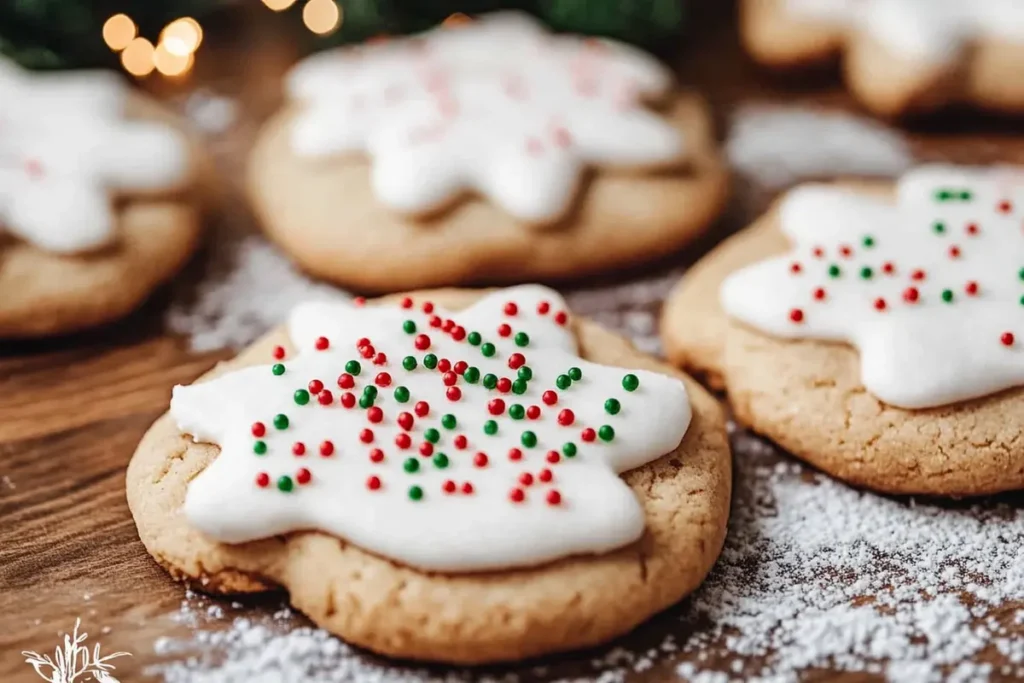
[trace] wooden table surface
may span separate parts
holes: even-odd
[[[105,328],[69,338],[0,344],[0,681],[38,681],[19,653],[24,649],[52,653],[58,632],[70,629],[78,616],[92,640],[101,639],[105,653],[124,649],[135,656],[115,661],[120,681],[141,680],[143,669],[157,660],[152,645],[159,636],[180,634],[186,627],[168,619],[182,600],[184,588],[174,582],[151,560],[138,540],[124,496],[124,470],[142,433],[167,407],[171,385],[189,382],[231,352],[195,353],[163,330],[162,316],[170,297],[163,292],[132,317]],[[828,71],[794,84],[767,77],[744,60],[722,5],[713,10],[698,10],[692,19],[693,39],[678,59],[683,82],[701,90],[712,103],[722,128],[735,108],[750,101],[820,103],[841,109],[856,109]],[[230,30],[231,38],[200,53],[199,70],[188,87],[203,83],[239,100],[242,117],[231,134],[238,137],[234,151],[217,160],[230,179],[242,165],[245,142],[278,101],[279,76],[294,57],[294,51],[261,20],[248,20]],[[971,162],[1024,161],[1024,138],[1017,123],[961,113],[917,125],[908,137],[920,157]],[[673,257],[663,266],[666,272],[692,261],[712,242],[743,225],[771,196],[740,184],[737,204],[716,227],[714,239]],[[681,643],[689,632],[675,620],[685,603],[622,641],[628,649],[659,642],[669,628]],[[594,675],[586,654],[560,659],[551,675]],[[666,679],[678,663],[696,655],[669,656],[635,678],[646,680]],[[280,597],[250,601],[244,609],[259,614],[278,608]],[[726,668],[732,656],[713,650],[701,668]],[[262,47],[234,60],[248,44]],[[818,671],[810,677],[833,679],[829,671]],[[866,674],[846,674],[844,680],[868,679]],[[745,505],[741,490],[734,505]]]

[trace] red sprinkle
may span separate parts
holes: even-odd
[[[915,269],[911,274],[911,278],[916,281],[920,281],[926,278],[926,272],[920,269]]]
[[[584,429],[581,433],[581,440],[588,442],[593,442],[596,437],[596,433],[594,429],[589,427]]]
[[[301,442],[297,442],[293,444],[292,449],[293,454],[297,456],[301,456],[305,454],[306,450],[305,444]]]
[[[442,324],[442,319],[438,316],[435,315],[430,318],[429,324],[431,327],[440,328]]]
[[[965,290],[968,295],[973,296],[977,295],[979,290],[979,286],[977,282],[973,281],[969,281],[965,286]]]
[[[557,419],[560,425],[564,426],[568,426],[572,425],[575,420],[575,416],[572,410],[568,409],[564,409],[559,412]]]
[[[375,348],[371,345],[367,345],[360,347],[359,352],[365,359],[371,359],[375,354]]]
[[[954,245],[949,248],[948,253],[951,258],[959,258],[961,254],[961,251],[959,247]]]
[[[533,484],[533,475],[528,472],[525,472],[520,475],[518,479],[520,483],[524,486],[528,486]]]
[[[346,408],[353,408],[356,403],[355,395],[350,392],[344,392],[341,397],[341,401],[342,405]]]
[[[329,346],[329,339],[323,336],[321,336],[316,339],[315,344],[315,348],[318,350],[326,350]]]
[[[460,388],[455,386],[451,386],[446,391],[446,397],[451,401],[455,402],[461,400],[462,393]]]
[[[450,480],[443,481],[442,488],[443,492],[450,494],[456,492],[456,485],[454,481]]]
[[[1012,204],[1008,201],[1003,201],[999,203],[998,208],[999,212],[1004,213],[1010,213],[1012,210]]]
[[[789,319],[794,323],[801,323],[804,318],[804,312],[800,309],[791,309],[789,312]]]
[[[882,269],[885,274],[890,275],[895,272],[895,267],[893,263],[889,262],[885,262],[882,266]]]
[[[367,418],[370,422],[375,424],[380,423],[383,419],[383,412],[381,408],[377,406],[371,406],[367,411]]]
[[[825,253],[824,249],[819,246],[813,248],[812,253],[814,257],[819,258],[824,257]]]
[[[882,298],[877,298],[874,302],[874,308],[879,311],[884,311],[887,307],[886,301]]]
[[[553,478],[552,472],[548,469],[542,469],[538,474],[538,479],[542,482],[550,482]]]
[[[467,494],[472,494],[474,491],[473,485],[469,482],[464,482],[462,486],[462,493]]]
[[[555,316],[555,322],[559,325],[564,325],[568,322],[568,317],[567,313],[563,311],[559,311]]]
[[[557,401],[557,393],[551,390],[547,390],[542,395],[542,401],[547,405],[554,405]]]
[[[528,419],[534,420],[539,418],[541,413],[539,406],[532,405],[527,408],[526,413]]]
[[[311,394],[319,394],[323,390],[324,386],[320,380],[315,379],[308,382],[308,389]]]
[[[510,491],[509,497],[511,501],[516,503],[521,502],[525,499],[525,495],[521,488],[515,488]]]
[[[423,401],[420,401],[415,404],[414,409],[415,414],[420,417],[426,416],[429,412],[429,406],[427,402]]]
[[[425,350],[429,348],[431,344],[430,338],[424,334],[420,334],[415,337],[414,343],[415,347],[419,350]]]
[[[256,437],[261,437],[265,435],[266,431],[265,425],[261,422],[255,422],[251,427],[251,433]]]
[[[826,299],[826,289],[819,287],[814,290],[812,294],[814,299],[820,301]]]
[[[401,300],[401,307],[407,309],[412,308],[413,304],[412,298],[406,297]]]
[[[373,364],[379,366],[384,366],[387,362],[387,357],[384,353],[380,352],[376,354],[373,360]]]
[[[468,368],[468,362],[459,360],[455,363],[453,367],[454,372],[458,375],[462,376]]]
[[[427,441],[423,441],[420,445],[418,450],[422,456],[427,457],[433,454],[434,449],[432,444]]]
[[[300,468],[296,474],[296,481],[301,485],[308,484],[311,480],[311,472],[306,468]]]
[[[458,377],[455,373],[450,371],[445,371],[442,377],[442,381],[445,386],[451,387],[455,385],[457,381]]]
[[[488,401],[488,410],[490,414],[495,415],[499,415],[503,413],[505,409],[505,403],[501,398],[496,398]]]
[[[433,312],[434,306],[432,302],[427,301],[423,303],[422,308],[422,312],[429,314]]]
[[[438,361],[437,366],[437,370],[441,373],[446,373],[450,371],[452,367],[451,362],[447,358],[443,358]]]
[[[512,382],[507,378],[500,378],[497,382],[496,387],[499,392],[503,393],[507,393],[511,390]]]
[[[484,452],[479,452],[474,455],[474,465],[479,468],[485,467],[488,463],[488,457]]]
[[[904,290],[902,295],[904,300],[908,303],[916,303],[919,299],[919,290],[914,287],[909,287]]]
[[[444,332],[450,333],[454,329],[456,325],[455,321],[451,319],[445,319],[444,323],[442,328]]]
[[[365,337],[363,337],[356,342],[356,346],[357,350],[362,348],[362,347],[370,345],[371,343],[369,339]]]
[[[797,262],[793,262],[790,266],[790,271],[794,274],[798,274],[802,272],[802,268],[801,264]]]
[[[560,493],[556,490],[550,490],[546,495],[546,500],[548,504],[553,506],[561,504],[561,497]]]
[[[317,395],[317,399],[320,404],[325,406],[330,405],[333,401],[333,394],[328,390],[324,390]]]
[[[319,446],[319,451],[322,456],[326,457],[332,455],[334,452],[334,446],[332,442],[328,440],[324,440]]]
[[[546,454],[546,458],[547,462],[554,464],[559,462],[561,458],[560,454],[556,450],[551,450]]]
[[[847,258],[851,256],[853,252],[851,248],[847,245],[841,245],[839,249],[840,255]]]
[[[369,457],[372,462],[377,463],[383,461],[385,456],[383,451],[378,448],[374,448],[369,452]]]
[[[512,354],[509,358],[508,365],[511,369],[516,370],[523,366],[526,362],[525,358],[523,354],[517,352]]]
[[[497,329],[498,335],[502,337],[507,337],[511,335],[512,330],[511,326],[503,322]]]
[[[513,461],[521,460],[523,454],[520,448],[515,448],[510,449],[508,453],[508,458]]]
[[[398,448],[403,449],[408,449],[411,445],[411,437],[405,433],[401,433],[395,436],[395,443]]]
[[[378,490],[381,486],[381,481],[379,477],[375,475],[368,477],[366,483],[366,487],[370,490]]]
[[[272,351],[272,355],[274,358],[279,360],[285,358],[285,349],[281,346],[275,346]]]
[[[462,450],[466,448],[468,444],[467,438],[463,435],[457,435],[453,441],[453,444],[457,449]]]
[[[1000,338],[1001,343],[1006,346],[1010,346],[1014,345],[1015,340],[1015,336],[1010,332],[1004,332]]]
[[[537,310],[538,314],[543,315],[547,314],[550,310],[550,305],[548,301],[543,301],[537,304]]]
[[[979,232],[979,228],[976,223],[971,223],[966,226],[966,232],[970,235],[975,235]]]
[[[467,334],[465,328],[461,326],[457,326],[452,330],[451,335],[454,341],[461,341],[466,338]]]
[[[374,438],[373,430],[367,428],[360,431],[360,440],[364,443],[371,443]]]
[[[256,485],[262,488],[264,488],[268,486],[270,482],[270,479],[267,473],[262,472],[256,475],[255,481]]]
[[[353,299],[354,306],[355,305],[360,307],[366,304],[366,297],[358,296]]]
[[[339,377],[337,381],[338,386],[343,389],[350,389],[354,387],[354,380],[353,376],[347,373],[342,373]]]
[[[504,313],[509,316],[513,316],[517,314],[518,310],[517,304],[513,302],[507,302],[504,307]]]

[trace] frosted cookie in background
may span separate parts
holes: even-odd
[[[417,293],[371,304],[340,302],[309,303],[294,310],[286,330],[275,331],[192,385],[175,387],[170,409],[145,435],[128,468],[127,495],[140,537],[150,554],[174,576],[212,593],[249,593],[285,587],[293,604],[319,625],[354,644],[394,657],[468,664],[515,660],[599,644],[619,636],[696,589],[722,550],[731,491],[731,466],[724,416],[717,402],[699,385],[586,319],[573,318],[558,293],[536,285],[493,291],[449,290]]]
[[[977,168],[933,165],[914,168],[896,183],[807,185],[794,189],[753,226],[727,240],[687,273],[664,307],[662,329],[667,355],[678,365],[708,374],[714,384],[726,388],[737,420],[826,472],[856,485],[891,493],[967,496],[1024,488],[1024,312],[1024,169]]]
[[[741,36],[748,51],[757,62],[782,69],[824,63],[840,57],[849,89],[869,109],[881,115],[892,116],[931,111],[960,102],[990,110],[1015,114],[1024,113],[1024,79],[1019,78],[1019,65],[1024,59],[1024,3],[1011,0],[745,0],[741,4]]]
[[[417,36],[322,52],[299,63],[287,78],[289,104],[265,126],[251,157],[248,182],[252,200],[266,232],[309,273],[358,290],[390,291],[440,285],[568,279],[650,261],[684,245],[705,231],[724,206],[729,175],[716,149],[708,113],[699,98],[676,91],[670,71],[640,50],[609,41],[551,34],[526,15],[499,12],[456,27],[441,27]]]
[[[152,101],[131,89],[112,72],[30,73],[7,61],[0,61],[0,302],[0,338],[34,337],[75,331],[123,317],[137,308],[156,287],[179,270],[196,247],[200,232],[200,214],[195,190],[203,164],[200,154],[173,118]]]

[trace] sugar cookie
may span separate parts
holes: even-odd
[[[250,592],[285,586],[295,607],[350,642],[396,657],[464,663],[511,660],[596,644],[624,633],[693,590],[711,567],[723,543],[730,493],[730,463],[723,415],[714,400],[689,379],[638,353],[628,343],[585,320],[572,319],[558,293],[535,285],[488,293],[452,290],[417,293],[377,307],[337,303],[306,304],[293,312],[287,332],[275,332],[195,385],[175,388],[170,411],[145,436],[128,468],[128,498],[144,545],[171,574],[219,592]]]
[[[703,231],[721,210],[727,189],[727,173],[716,151],[705,106],[694,97],[673,92],[671,73],[650,56],[619,43],[551,34],[525,15],[498,13],[457,28],[443,27],[409,38],[330,51],[303,60],[288,77],[289,104],[265,126],[251,158],[249,180],[252,198],[268,234],[310,273],[359,289],[382,291],[443,284],[567,278],[646,261],[679,247]]]

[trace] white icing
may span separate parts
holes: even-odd
[[[661,95],[671,87],[671,74],[647,54],[618,43],[552,35],[527,16],[500,12],[458,28],[439,28],[411,38],[318,54],[300,63],[288,77],[288,91],[306,107],[293,124],[293,147],[307,158],[349,153],[368,153],[372,163],[371,183],[378,199],[398,212],[417,214],[439,208],[467,190],[478,192],[521,219],[535,223],[556,220],[570,206],[582,171],[589,165],[616,167],[678,164],[684,151],[680,133],[659,115],[643,107],[640,99]]]
[[[803,338],[847,342],[860,350],[862,383],[871,393],[889,404],[910,409],[933,407],[979,397],[1024,384],[1024,174],[1010,169],[978,169],[935,165],[919,167],[899,180],[895,204],[829,186],[805,186],[790,192],[781,206],[779,219],[794,248],[785,256],[769,259],[736,272],[725,281],[720,295],[728,314],[766,333],[789,339]],[[936,192],[943,189],[970,191],[970,201],[937,201]],[[827,272],[832,263],[841,267],[841,276],[833,278]],[[911,286],[917,290],[917,301],[909,302],[904,298]],[[804,318],[794,323],[789,313],[798,308]],[[871,279],[861,279],[860,268],[871,267]],[[865,236],[874,237],[875,245],[867,249],[862,241]],[[951,290],[953,302],[943,302],[942,291]],[[824,288],[825,299],[815,299],[814,289]],[[895,265],[891,275],[883,272],[886,261]],[[848,258],[839,253],[843,244],[852,250]],[[879,297],[887,304],[882,312],[875,308]],[[977,294],[967,293],[970,282],[977,283]],[[923,280],[912,277],[915,269],[924,271]],[[945,232],[936,233],[935,222],[942,222]],[[1004,343],[1006,333],[1013,335],[1013,343]],[[815,256],[814,248],[824,249],[822,257]],[[800,273],[792,272],[793,263],[800,264]]]
[[[667,454],[679,445],[692,417],[686,391],[680,380],[652,372],[615,369],[579,359],[573,333],[553,320],[566,306],[557,292],[538,286],[523,286],[492,293],[457,315],[434,310],[495,344],[498,352],[489,359],[467,341],[457,342],[431,326],[419,306],[361,308],[348,303],[324,302],[300,306],[292,315],[288,331],[301,352],[284,362],[286,373],[276,377],[269,366],[250,367],[201,384],[175,387],[170,410],[180,429],[198,440],[220,445],[220,454],[189,486],[183,511],[192,525],[222,542],[237,543],[303,529],[320,529],[391,559],[428,570],[458,572],[532,565],[575,554],[605,552],[637,540],[644,530],[644,512],[632,491],[617,475]],[[426,369],[421,361],[427,352],[452,361],[464,359],[481,372],[514,379],[507,361],[514,352],[522,352],[534,374],[524,395],[504,394],[458,378],[461,401],[449,401],[440,371]],[[383,423],[370,424],[366,409],[342,407],[337,380],[348,360],[357,358],[363,366],[353,393],[358,397],[380,370],[391,374],[392,386],[380,388],[375,404],[385,412]],[[396,444],[400,411],[413,413],[416,401],[428,401],[431,413],[413,423],[411,448],[402,451]],[[332,405],[295,405],[292,392],[319,378],[333,394]],[[450,457],[449,467],[440,470],[417,450],[430,426],[442,434],[434,450]],[[272,483],[283,474],[294,477],[301,466],[312,471],[312,481],[285,494]],[[387,365],[381,368],[358,356],[354,348],[361,337],[369,337],[376,351],[387,353]],[[530,335],[529,346],[521,348],[495,332],[502,322]],[[412,320],[432,341],[428,352],[414,349],[414,336],[402,330],[404,320]],[[266,424],[267,455],[256,456],[250,426],[258,420]],[[616,432],[611,442],[581,440],[582,429],[611,425]],[[566,390],[556,389],[555,378],[572,367],[581,368],[583,377]],[[512,419],[508,405],[540,406],[540,418]],[[550,464],[545,455],[572,440],[579,453]],[[474,493],[443,493],[442,484],[449,479],[459,485],[472,481]],[[500,396],[508,406],[500,417],[490,414],[487,403]],[[639,389],[629,393],[621,383],[627,371],[639,377]],[[563,427],[556,418],[565,407],[575,412],[575,423]],[[291,419],[287,430],[275,430],[271,418],[281,412]],[[400,405],[393,396],[397,385],[410,389],[410,402]],[[603,403],[612,396],[622,403],[618,415],[606,414]],[[537,446],[527,449],[519,439],[525,429],[537,434]],[[323,458],[316,449],[325,438],[333,441],[335,454]],[[420,365],[410,373],[401,366],[405,355],[415,355]],[[406,457],[419,461],[420,471],[411,475],[402,468]],[[541,400],[543,391],[556,390],[559,402],[550,407]],[[440,420],[446,412],[457,416],[456,429],[445,429]],[[411,485],[422,486],[423,500],[412,501],[406,493]],[[271,485],[263,489],[253,482],[261,471],[270,474]],[[290,448],[296,440],[306,444],[306,456],[294,456]],[[383,462],[373,463],[368,455],[375,446],[386,453]],[[365,484],[372,474],[381,478],[382,488],[373,492]],[[522,503],[510,500],[510,491],[518,486],[526,494]],[[498,423],[498,434],[485,435],[484,423],[493,419]],[[482,451],[489,457],[486,468],[474,465],[474,455]],[[518,313],[508,317],[502,309],[509,300],[518,303]],[[324,335],[331,341],[328,350],[315,350],[315,340]],[[507,455],[513,446],[522,449],[522,461],[511,461]],[[523,471],[536,478],[530,486],[516,483]],[[364,427],[374,431],[372,444],[359,440]],[[555,506],[545,499],[555,489],[563,499]],[[460,433],[469,439],[463,450],[453,444]],[[554,479],[544,484],[537,477],[546,468]],[[550,301],[550,313],[539,315],[537,305]]]
[[[867,33],[895,51],[928,61],[945,62],[955,59],[974,41],[989,39],[1024,42],[1024,4],[1018,0],[788,0],[788,9],[797,16],[851,28]]]
[[[180,133],[160,123],[128,121],[123,115],[129,91],[115,75],[102,72],[32,74],[0,59],[0,228],[42,249],[58,253],[75,253],[95,249],[110,243],[115,235],[115,213],[111,198],[120,193],[157,191],[174,187],[185,178],[189,162],[186,143]]]

